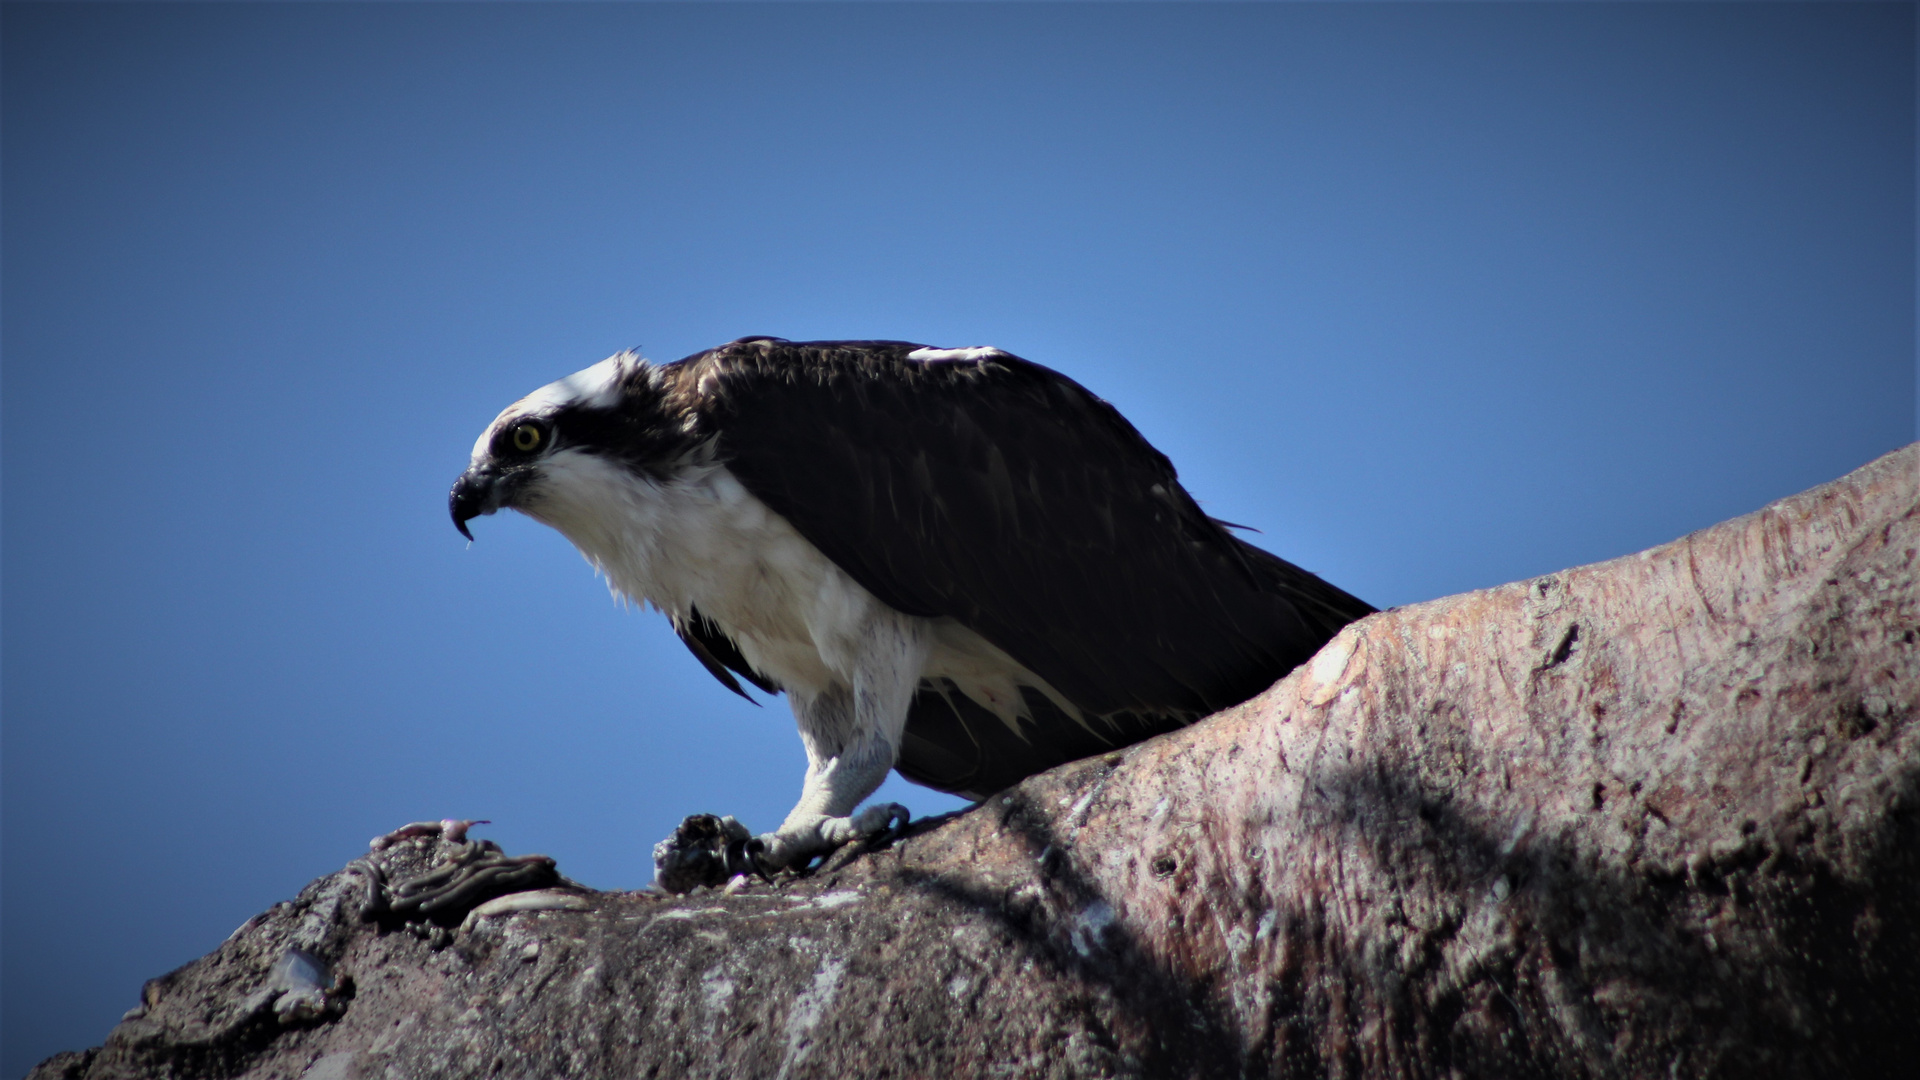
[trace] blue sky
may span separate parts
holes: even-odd
[[[654,614],[620,609],[562,538],[521,518],[482,519],[470,549],[447,522],[444,495],[481,427],[517,396],[628,345],[665,361],[747,333],[997,345],[1066,372],[1118,405],[1174,462],[1211,513],[1263,529],[1256,541],[1379,605],[1405,604],[1629,553],[1830,479],[1915,437],[1914,19],[1910,5],[818,5],[8,6],[4,10],[4,447],[3,1072],[16,1077],[47,1052],[97,1043],[149,978],[210,950],[246,918],[355,856],[373,834],[419,817],[491,817],[490,836],[600,888],[641,886],[651,846],[685,813],[711,809],[771,828],[796,796],[804,760],[783,702],[746,706],[704,675]],[[884,792],[928,813],[957,803],[895,780]]]

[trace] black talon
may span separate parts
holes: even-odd
[[[726,866],[729,878],[743,874],[751,874],[770,882],[771,878],[764,862],[765,843],[756,837],[731,842],[726,848]]]

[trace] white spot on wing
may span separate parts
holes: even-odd
[[[920,348],[907,354],[908,360],[926,363],[965,361],[973,361],[1009,355],[994,347],[982,346],[954,349]]]

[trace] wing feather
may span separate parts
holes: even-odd
[[[764,692],[775,695],[781,688],[754,669],[730,637],[696,608],[691,608],[689,618],[675,623],[676,632],[695,657],[725,687],[749,701],[758,704],[740,685],[736,673]]]

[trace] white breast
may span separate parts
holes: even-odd
[[[693,607],[732,637],[753,667],[789,690],[811,695],[852,685],[860,642],[872,640],[876,625],[907,620],[922,623],[930,649],[921,678],[952,678],[958,688],[1018,730],[1015,718],[1025,712],[1019,685],[1035,686],[1077,718],[1077,711],[1041,679],[973,631],[947,618],[919,620],[891,609],[837,566],[781,516],[749,492],[723,465],[685,465],[666,481],[644,477],[594,454],[562,449],[543,462],[541,483],[521,505],[523,511],[564,533],[622,597],[655,606],[676,619],[686,619]]]

